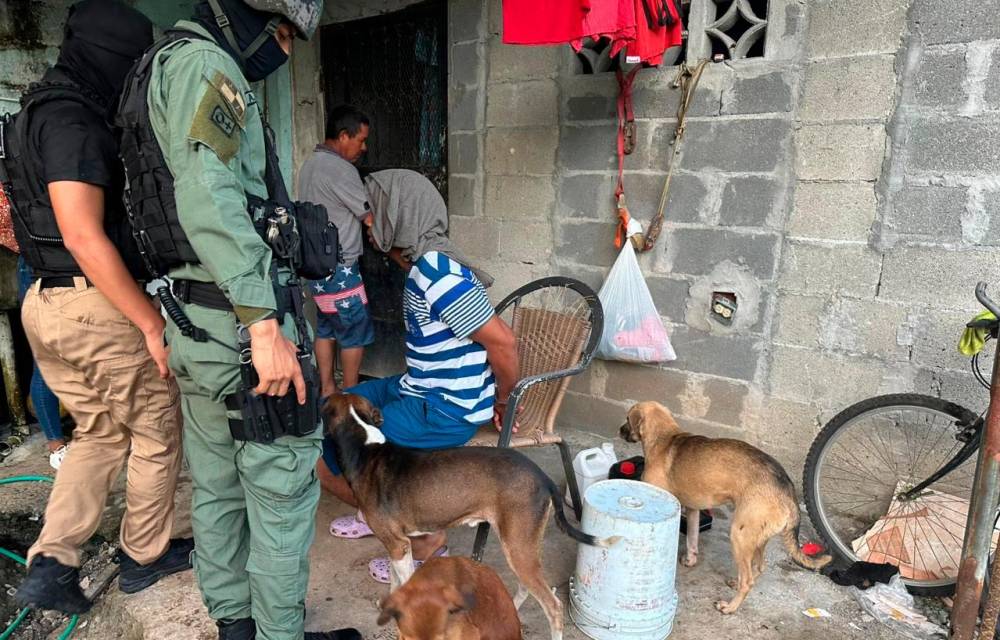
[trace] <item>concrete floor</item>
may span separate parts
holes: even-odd
[[[766,639],[837,640],[849,638],[884,639],[899,637],[863,613],[848,592],[821,576],[798,568],[789,561],[776,541],[767,549],[768,567],[743,607],[734,616],[721,616],[712,603],[731,594],[725,583],[731,572],[727,521],[722,513],[712,530],[702,535],[702,563],[693,569],[679,567],[677,582],[680,601],[672,638],[678,640],[709,639]],[[350,512],[348,508],[325,496],[319,508],[307,605],[307,629],[324,630],[344,626],[357,626],[366,638],[395,638],[393,630],[376,626],[376,602],[387,593],[387,587],[374,582],[367,575],[367,562],[382,551],[374,538],[352,541],[335,539],[326,531],[331,518]],[[191,571],[168,578],[139,594],[125,597],[113,585],[74,635],[80,640],[215,640],[216,632],[203,607]],[[566,587],[577,557],[575,543],[560,533],[551,522],[545,539],[543,558],[550,583],[557,586],[559,597],[568,608]],[[541,639],[549,637],[547,621],[537,603],[530,598],[520,610],[526,639]],[[530,453],[558,482],[562,479],[561,466],[555,448]],[[515,584],[493,537],[485,561],[499,572],[509,588]],[[474,532],[465,528],[451,532],[450,544],[453,554],[470,554]],[[801,612],[810,607],[824,608],[833,615],[828,619],[810,619]],[[186,514],[191,488],[185,482],[178,492],[180,512]],[[567,617],[565,639],[572,640],[586,638]],[[586,434],[574,434],[574,449],[595,444],[593,438]],[[177,530],[182,534],[189,526],[185,515],[178,521]],[[0,477],[19,473],[16,469],[0,467]],[[619,447],[619,453],[633,454],[633,450]],[[37,469],[37,461],[32,457],[31,466]]]

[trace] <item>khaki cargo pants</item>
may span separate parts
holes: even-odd
[[[75,287],[40,289],[37,281],[30,287],[22,307],[22,319],[32,350],[44,378],[76,422],[72,443],[59,471],[47,505],[43,530],[28,554],[30,559],[41,553],[69,566],[80,566],[80,546],[94,534],[100,522],[109,491],[127,458],[126,510],[121,527],[121,548],[141,565],[157,560],[169,545],[174,513],[174,496],[181,459],[181,424],[179,394],[175,381],[160,379],[157,368],[146,348],[143,333],[127,319],[94,287],[87,287],[85,279],[77,278]]]

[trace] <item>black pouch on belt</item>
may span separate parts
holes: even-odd
[[[294,202],[294,208],[301,238],[301,255],[297,274],[305,278],[315,280],[323,279],[335,272],[339,263],[339,238],[337,228],[330,222],[325,208],[321,205],[305,202]]]

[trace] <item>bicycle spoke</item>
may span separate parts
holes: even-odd
[[[923,459],[924,454],[928,451],[934,447],[929,447],[930,442],[930,438],[925,437],[921,439],[920,447],[917,451],[914,456],[914,463],[916,464]],[[936,447],[939,440],[935,441],[934,446]],[[939,439],[944,434],[939,434]],[[917,424],[914,422],[915,426]],[[914,473],[916,470],[914,468]]]
[[[891,460],[893,467],[893,471],[898,479],[899,474],[899,470],[897,462],[891,448],[883,438],[883,434],[881,430],[875,428],[873,431],[883,445],[883,449]]]
[[[901,431],[906,442],[906,451],[908,455],[908,460],[909,464],[908,471],[912,477],[914,462],[912,455],[913,451],[913,447],[911,444],[910,433],[908,429],[901,428],[899,419],[898,421],[894,421],[894,426]]]
[[[877,496],[872,496],[868,494],[863,494],[837,490],[827,490],[826,493],[835,495],[869,499],[871,501],[876,501],[880,498]]]
[[[950,461],[956,449],[958,449],[961,444],[957,439],[955,443],[949,451],[940,460],[940,461],[931,467],[931,471],[926,475],[928,476],[940,469],[946,462]],[[940,442],[944,435],[948,433],[948,429],[942,429],[940,434],[933,447],[926,450],[929,452],[935,449]]]
[[[864,472],[863,467],[854,467],[863,472],[856,477],[862,477],[868,480],[877,480],[883,487],[888,487],[890,491],[895,491],[896,489],[895,483],[891,485],[875,477],[870,471]],[[848,473],[852,473],[847,469],[833,465],[828,462],[824,461],[824,466],[831,466],[839,471],[845,471]],[[842,462],[848,462],[846,460]],[[839,459],[838,462],[841,462]]]
[[[930,548],[938,567],[942,569],[949,565],[942,563],[935,550],[935,546],[929,543]],[[929,525],[930,530],[934,533],[934,535],[944,548],[948,547],[941,538],[938,532],[938,528]],[[924,535],[925,539],[929,540],[929,536],[927,536],[922,523],[921,523],[918,518],[917,523]],[[949,562],[952,560],[949,556]],[[924,564],[924,568],[926,569],[926,564]]]
[[[892,466],[895,473],[896,471],[896,465],[890,462],[889,458],[880,454],[882,453],[875,444],[875,443],[872,439],[872,432],[870,431],[865,434],[868,441],[872,446],[871,449],[879,458],[881,460],[885,463],[886,467]],[[890,458],[892,453],[886,452]]]

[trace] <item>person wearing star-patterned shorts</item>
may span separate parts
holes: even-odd
[[[358,268],[358,260],[363,251],[362,236],[362,222],[370,213],[366,190],[355,165],[366,152],[369,132],[369,118],[351,105],[340,105],[331,109],[328,115],[324,141],[316,146],[313,153],[300,168],[298,199],[322,205],[338,231],[342,263],[336,274],[322,281],[309,282],[309,289],[318,307],[318,327],[316,345],[316,358],[321,380],[321,393],[325,397],[338,391],[334,372],[338,346],[343,388],[357,385],[365,346],[374,342],[374,330],[368,311],[364,288]]]
[[[336,273],[324,280],[310,282],[311,293],[318,309],[317,338],[332,341],[338,344],[342,353],[349,350],[356,350],[357,357],[352,359],[350,371],[342,354],[342,365],[344,387],[355,386],[358,381],[358,371],[364,347],[374,342],[374,328],[368,309],[367,295],[360,273],[358,263],[354,262],[351,266],[343,265],[339,266]],[[321,393],[326,396],[336,392],[336,387],[329,389],[324,386]],[[332,377],[332,367],[326,374]]]

